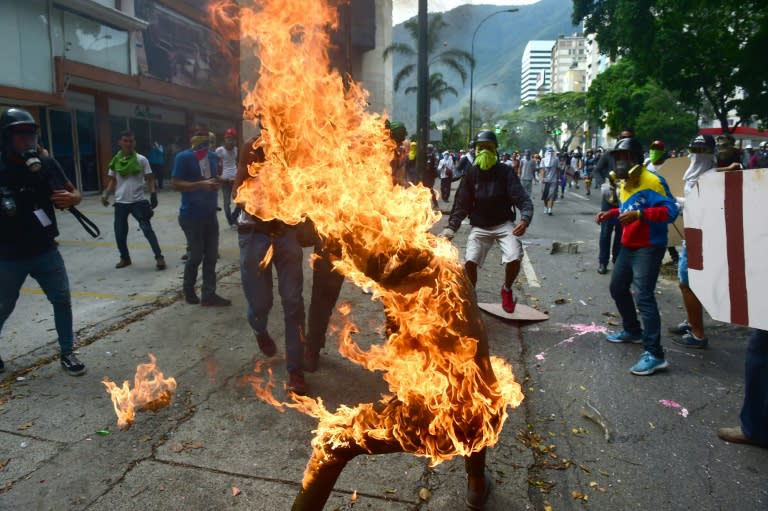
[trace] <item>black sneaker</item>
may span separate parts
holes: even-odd
[[[74,353],[72,353],[65,355],[61,355],[60,361],[61,365],[68,374],[72,376],[79,376],[85,373],[86,369],[83,363],[78,359]]]
[[[197,295],[193,292],[189,293],[185,293],[185,300],[187,304],[199,304],[200,300]]]
[[[275,355],[277,351],[276,345],[274,341],[271,337],[268,332],[264,331],[265,332],[254,332],[256,337],[257,343],[262,353],[269,357],[271,357]]]
[[[0,357],[0,373],[4,372],[5,369],[3,360]]]
[[[686,320],[673,327],[668,328],[668,331],[673,334],[680,335],[684,335],[690,333],[691,329],[690,325]]]
[[[218,307],[231,306],[232,303],[231,300],[226,299],[218,295],[215,294],[210,297],[201,299],[200,305],[206,307]]]

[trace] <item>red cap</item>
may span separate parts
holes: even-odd
[[[224,136],[226,138],[237,138],[237,133],[235,129],[233,128],[229,128],[225,131]]]
[[[656,140],[651,143],[650,148],[653,149],[659,149],[664,150],[665,148],[664,142],[660,140]]]

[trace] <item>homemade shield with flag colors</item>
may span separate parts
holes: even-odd
[[[381,116],[365,112],[367,91],[328,68],[329,27],[336,25],[336,9],[319,0],[267,0],[257,8],[237,10],[233,3],[221,3],[212,12],[219,26],[240,27],[243,42],[253,41],[260,63],[258,83],[246,98],[246,109],[260,113],[263,130],[256,144],[263,148],[267,161],[249,167],[250,178],[238,189],[237,198],[249,213],[266,220],[277,218],[292,225],[308,217],[313,220],[319,234],[340,247],[341,257],[334,261],[335,267],[357,285],[373,291],[373,297],[382,303],[389,327],[386,342],[363,351],[352,339],[356,328],[350,325],[340,337],[340,353],[365,368],[381,372],[391,392],[379,403],[340,408],[333,414],[318,401],[294,396],[291,404],[277,402],[269,391],[271,384],[254,376],[254,387],[261,397],[278,406],[290,406],[319,419],[311,457],[294,509],[321,509],[344,463],[354,455],[402,451],[428,457],[436,464],[458,455],[466,457],[496,443],[510,407],[517,407],[524,398],[508,362],[489,355],[487,341],[471,285],[466,280],[454,246],[429,232],[440,216],[432,211],[430,191],[422,186],[403,188],[392,184],[390,167],[394,146]]]
[[[755,328],[768,329],[768,303],[762,294],[768,287],[768,271],[761,256],[768,251],[768,226],[764,219],[763,208],[768,192],[768,168],[720,173],[708,172],[699,178],[698,185],[686,197],[684,213],[685,235],[688,256],[690,286],[710,315],[716,320],[750,326]]]

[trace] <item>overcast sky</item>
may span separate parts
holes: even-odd
[[[461,5],[471,4],[474,5],[498,5],[500,6],[523,5],[535,3],[539,0],[428,0],[428,8],[429,12],[442,12],[450,10]],[[393,25],[401,23],[418,14],[418,0],[393,0]]]

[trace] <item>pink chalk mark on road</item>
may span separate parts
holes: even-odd
[[[689,413],[687,409],[680,404],[675,401],[663,399],[658,401],[663,405],[668,408],[675,409],[679,409],[678,414],[687,419]]]
[[[559,346],[565,344],[573,343],[577,337],[591,333],[606,334],[608,331],[605,326],[597,325],[594,322],[590,324],[558,324],[562,327],[573,330],[576,334],[557,343],[555,346]],[[550,348],[536,355],[535,358],[540,361],[544,361],[546,355]]]

